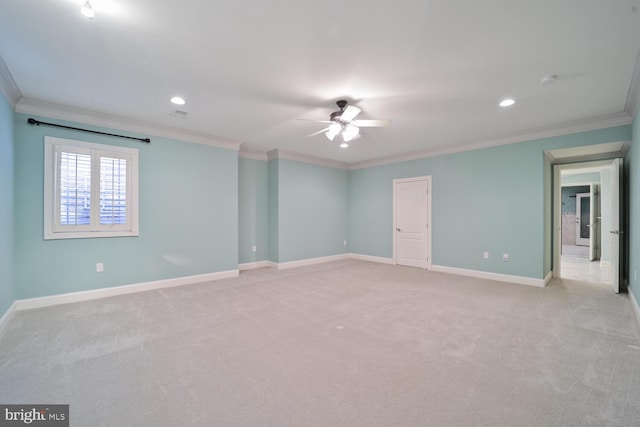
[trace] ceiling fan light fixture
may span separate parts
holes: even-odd
[[[327,124],[328,126],[309,135],[311,137],[324,133],[328,140],[333,141],[339,135],[341,135],[340,148],[348,148],[349,142],[361,138],[360,127],[385,127],[390,126],[391,122],[389,119],[377,119],[355,120],[356,116],[361,112],[360,108],[352,106],[347,106],[347,100],[338,100],[336,103],[340,110],[330,113],[329,120],[308,120]],[[308,119],[298,119],[302,121]]]
[[[95,17],[95,13],[93,8],[89,0],[88,0],[82,5],[81,10],[82,15],[89,19],[93,19]]]
[[[329,127],[329,129],[325,134],[327,138],[331,141],[333,141],[336,136],[342,131],[342,126],[338,123],[332,123]]]
[[[353,125],[346,125],[344,130],[342,134],[344,142],[345,141],[346,142],[350,141],[354,138],[359,134],[359,128]]]
[[[340,133],[338,132],[333,132],[332,130],[328,130],[325,134],[326,137],[331,141],[333,141],[335,137]]]

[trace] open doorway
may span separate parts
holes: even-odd
[[[602,182],[604,177],[606,190],[610,191],[610,175],[602,168],[593,168],[589,169],[565,169],[560,172],[561,202],[561,254],[560,258],[562,278],[606,285],[610,284],[610,263],[608,250],[602,251],[602,231],[603,217],[601,203],[601,192]],[[604,219],[605,225],[610,222],[608,217],[610,210],[605,208]],[[609,201],[610,197],[607,193],[604,201]]]
[[[620,282],[620,226],[621,200],[620,196],[622,159],[618,158],[609,160],[558,165],[554,165],[554,222],[558,225],[554,234],[554,277],[600,284],[611,287],[614,292],[619,292]]]

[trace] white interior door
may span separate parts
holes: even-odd
[[[600,245],[601,247],[600,238],[601,233],[600,226],[600,192],[598,184],[591,184],[590,189],[590,219],[589,230],[590,228],[589,237],[589,259],[591,262],[600,258]]]
[[[622,173],[623,162],[621,158],[617,158],[612,161],[611,168],[611,180],[612,200],[611,207],[612,211],[611,218],[611,229],[609,231],[611,239],[611,282],[612,288],[615,293],[619,293],[620,289],[620,261],[622,242],[621,234],[625,232],[621,228],[621,224],[620,209]]]
[[[394,257],[396,264],[427,269],[429,254],[429,196],[429,177],[412,180],[394,180]]]
[[[581,246],[590,246],[591,205],[590,193],[578,193],[576,196],[576,245]]]

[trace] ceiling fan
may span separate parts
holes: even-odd
[[[354,106],[347,106],[347,100],[338,100],[336,103],[340,110],[330,113],[330,121],[314,121],[314,122],[330,124],[329,126],[307,136],[311,137],[323,133],[332,142],[336,136],[341,135],[343,141],[340,146],[344,148],[348,147],[348,142],[352,141],[361,137],[359,127],[385,127],[390,126],[391,120],[386,119],[374,120],[355,120],[355,117],[362,111]]]

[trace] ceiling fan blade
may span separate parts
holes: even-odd
[[[323,129],[308,135],[306,136],[311,137],[312,137],[322,133],[327,132],[330,128],[328,127]]]
[[[340,119],[344,121],[351,121],[362,111],[358,108],[353,106],[347,106],[347,107],[342,114],[341,113]]]
[[[335,122],[332,121],[323,120],[319,120],[303,119],[299,118],[295,120],[303,121],[307,121],[317,123],[325,123],[330,124]]]
[[[386,127],[391,125],[391,120],[385,119],[381,119],[379,120],[356,120],[351,123],[354,125],[360,127]]]

